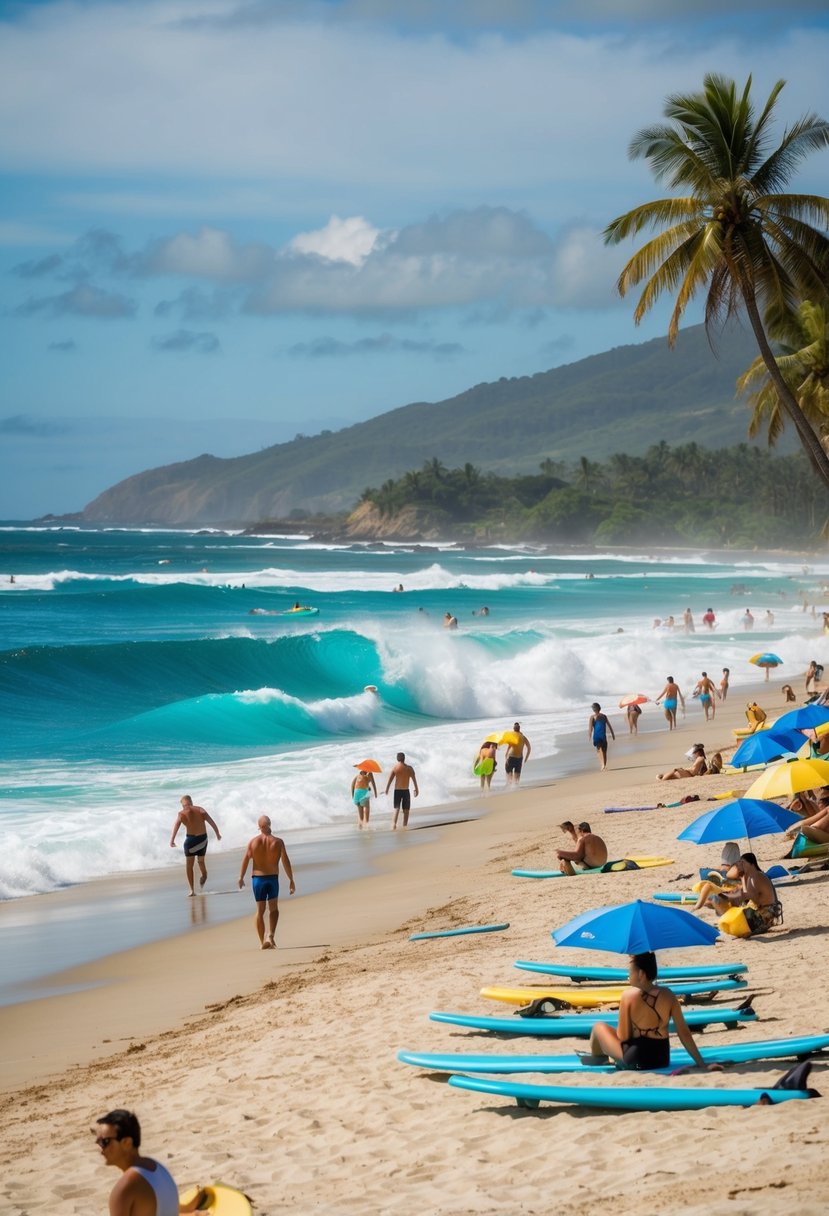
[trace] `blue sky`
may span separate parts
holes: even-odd
[[[12,3],[0,3],[0,183],[0,278],[3,465],[0,519],[78,509],[109,484],[141,469],[201,454],[234,455],[302,434],[343,426],[412,401],[442,399],[478,382],[531,373],[666,331],[664,311],[634,329],[631,304],[614,297],[613,282],[628,249],[604,249],[598,233],[620,211],[661,193],[643,163],[626,159],[631,134],[660,117],[666,94],[699,88],[706,70],[753,80],[763,99],[778,77],[788,82],[777,108],[783,123],[807,111],[829,114],[829,23],[823,3],[762,4],[640,0],[441,0],[106,0]],[[829,194],[829,154],[806,161],[794,184],[798,190]]]

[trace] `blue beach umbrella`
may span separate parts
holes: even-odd
[[[803,734],[793,729],[781,730],[776,722],[772,728],[749,737],[741,743],[731,760],[731,766],[735,768],[770,762],[786,755],[795,755],[806,741]]]
[[[829,722],[829,707],[820,705],[810,704],[788,712],[780,717],[774,724],[773,730],[778,733],[782,730],[802,730],[815,728]]]
[[[800,820],[799,816],[769,800],[740,798],[723,805],[697,818],[682,831],[677,838],[701,844],[731,840],[747,837],[750,845],[751,837],[780,833]]]
[[[551,933],[558,946],[573,946],[622,954],[633,954],[650,951],[704,945],[713,945],[719,936],[718,930],[690,913],[679,908],[636,900],[629,904],[600,908],[584,913]]]

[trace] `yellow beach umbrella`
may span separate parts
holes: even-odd
[[[759,799],[791,796],[809,789],[829,785],[829,762],[821,760],[805,759],[771,766],[764,771],[747,791],[747,797]]]

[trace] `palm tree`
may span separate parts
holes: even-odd
[[[829,487],[829,460],[812,426],[801,411],[774,358],[761,317],[761,307],[768,321],[778,322],[804,298],[825,299],[829,248],[829,198],[779,192],[807,153],[829,145],[829,123],[813,114],[805,115],[784,131],[782,141],[771,151],[769,129],[776,101],[786,82],[778,81],[757,118],[750,98],[751,76],[739,96],[735,82],[719,75],[705,75],[703,93],[669,96],[663,112],[673,125],[657,125],[638,132],[630,143],[629,156],[647,159],[656,179],[688,194],[647,203],[613,220],[604,231],[605,243],[616,243],[648,227],[665,229],[631,257],[616,283],[621,296],[638,283],[645,284],[634,314],[637,325],[663,291],[678,290],[668,332],[669,344],[674,345],[683,313],[695,294],[707,285],[705,322],[708,333],[715,321],[729,317],[744,306],[770,378],[816,470]]]
[[[805,301],[790,319],[785,331],[773,334],[780,339],[776,363],[802,411],[825,445],[829,436],[829,306]],[[737,392],[749,394],[749,402],[754,408],[749,427],[749,437],[755,437],[766,425],[769,446],[773,446],[783,431],[785,422],[776,388],[769,376],[764,361],[759,357],[737,382]]]

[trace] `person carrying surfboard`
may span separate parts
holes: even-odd
[[[113,1188],[109,1198],[109,1216],[179,1216],[179,1194],[177,1186],[168,1170],[159,1161],[140,1155],[141,1130],[137,1115],[124,1109],[116,1109],[98,1119],[91,1130],[104,1162],[121,1170],[122,1175]]]

